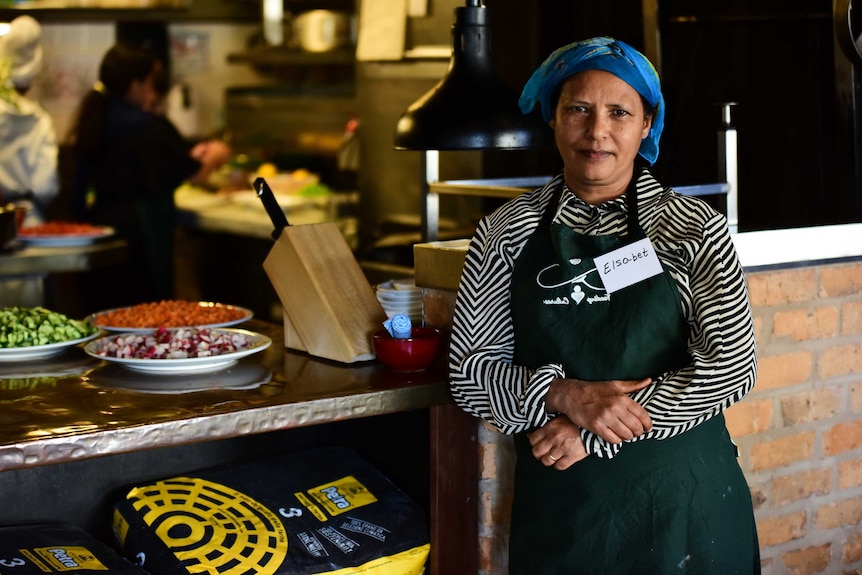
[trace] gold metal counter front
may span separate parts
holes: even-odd
[[[238,326],[262,333],[274,339],[267,351],[242,359],[229,369],[209,374],[179,375],[145,374],[88,357],[79,346],[55,356],[26,363],[0,363],[0,471],[25,468],[148,449],[194,443],[443,405],[450,401],[443,368],[411,374],[393,373],[375,362],[348,366],[328,362],[283,349],[282,326],[254,320]],[[177,391],[206,387],[209,382],[219,388],[181,393]]]

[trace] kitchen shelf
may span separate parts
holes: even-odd
[[[297,50],[291,50],[283,48],[273,47],[253,50],[243,53],[237,53],[229,54],[226,60],[230,63],[245,63],[257,65],[320,66],[354,65],[355,61],[355,54],[353,50],[341,50],[317,53],[304,52]]]
[[[115,3],[111,5],[97,6],[85,6],[81,2],[77,6],[70,2],[63,6],[63,2],[59,1],[40,3],[33,2],[21,3],[13,3],[0,0],[0,19],[9,21],[22,14],[30,14],[41,22],[100,22],[145,21],[182,22],[215,21],[237,23],[256,22],[260,20],[260,7],[239,3],[217,2],[194,2],[187,4],[136,6],[121,7]]]

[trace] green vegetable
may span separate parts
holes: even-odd
[[[71,319],[64,315],[41,307],[28,308],[14,307],[0,308],[0,348],[9,348],[26,347],[51,344],[84,338],[97,332],[98,328],[88,321]]]

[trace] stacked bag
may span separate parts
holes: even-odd
[[[113,509],[112,527],[120,554],[71,526],[32,526],[0,529],[0,574],[5,575],[4,567],[15,566],[15,575],[26,575],[73,571],[84,574],[116,575],[314,575],[422,575],[430,550],[427,519],[422,509],[386,478],[349,448],[328,446],[241,464],[233,464],[133,487]]]

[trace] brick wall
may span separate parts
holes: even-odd
[[[838,263],[774,271],[749,272],[748,282],[757,333],[759,360],[757,386],[743,401],[727,410],[728,429],[741,449],[740,463],[751,487],[760,540],[764,575],[862,575],[862,344],[862,263]],[[511,441],[484,424],[480,424],[480,573],[487,575],[506,575],[507,533],[511,505],[514,453]]]

